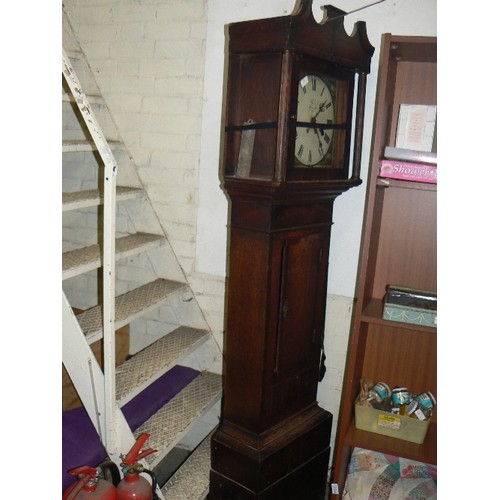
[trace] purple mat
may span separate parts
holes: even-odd
[[[63,491],[77,480],[66,471],[76,467],[86,465],[95,467],[108,457],[97,433],[85,409],[81,407],[62,413],[62,487]],[[175,366],[133,399],[123,407],[123,413],[133,432],[195,378],[201,373],[193,369],[180,366]],[[130,450],[123,450],[124,454]]]

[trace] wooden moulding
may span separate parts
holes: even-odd
[[[210,499],[229,498],[228,491],[245,492],[248,496],[237,496],[233,498],[256,498],[260,499],[283,498],[307,498],[294,491],[289,491],[287,497],[273,496],[283,488],[300,489],[301,482],[308,487],[314,483],[310,480],[313,473],[307,465],[315,463],[314,471],[324,473],[329,454],[329,443],[332,415],[315,405],[297,414],[266,432],[259,435],[252,435],[229,424],[223,424],[218,430],[212,442],[212,459],[211,492]],[[308,490],[308,499],[323,499],[325,485],[324,477],[315,483],[319,485],[316,495]],[[304,479],[291,481],[291,476]]]
[[[355,25],[352,35],[348,35],[345,30],[343,17],[345,12],[330,5],[324,6],[324,17],[321,23],[317,23],[312,13],[312,0],[302,0],[295,11],[291,15],[279,17],[234,23],[229,25],[229,32],[230,38],[229,49],[230,53],[290,50],[355,68],[359,71],[369,72],[371,59],[375,49],[370,43],[367,36],[365,22],[359,20]]]

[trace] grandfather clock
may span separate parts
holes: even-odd
[[[316,397],[324,330],[328,260],[333,203],[337,196],[362,182],[359,177],[366,79],[374,49],[368,41],[364,22],[358,22],[351,37],[345,33],[342,11],[331,6],[324,7],[324,20],[317,24],[312,13],[312,0],[300,0],[292,15],[230,24],[223,184],[230,201],[229,276],[227,288],[227,319],[224,350],[224,391],[221,423],[212,439],[212,450],[209,499],[313,500],[325,498],[332,415],[317,405]]]

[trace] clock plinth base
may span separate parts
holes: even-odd
[[[324,500],[326,491],[332,417],[330,413],[315,406],[293,416],[265,433],[257,435],[245,431],[223,422],[212,438],[212,468],[210,474],[210,487],[209,500],[274,500],[280,499],[295,500]]]

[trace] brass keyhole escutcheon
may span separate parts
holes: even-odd
[[[282,318],[286,318],[288,311],[288,301],[286,298],[283,303],[281,314]]]

